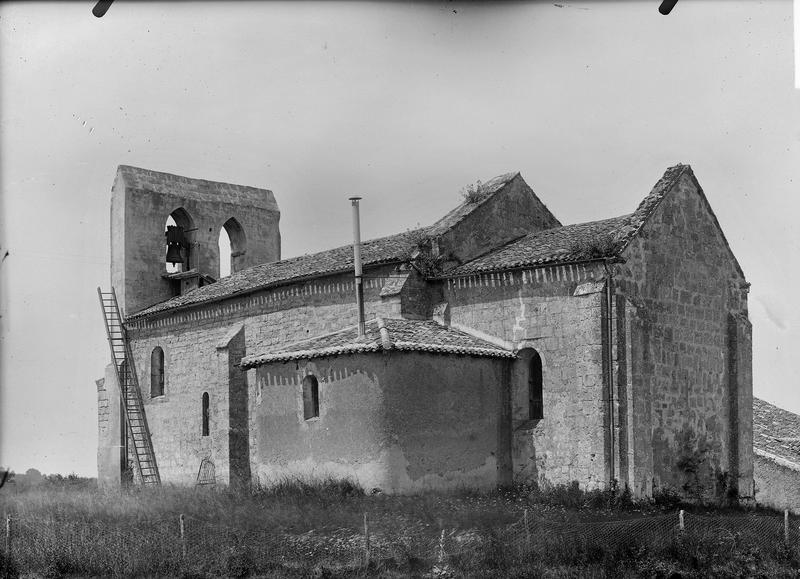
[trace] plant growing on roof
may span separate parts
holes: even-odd
[[[412,256],[412,265],[425,277],[434,277],[442,272],[444,260],[442,255],[438,254],[434,255],[434,239],[424,228],[411,231],[409,231],[409,235],[416,248]]]
[[[488,193],[483,189],[482,182],[479,180],[473,184],[469,184],[461,188],[460,193],[465,202],[472,204],[480,202],[487,197]]]
[[[616,251],[616,241],[613,235],[609,233],[602,233],[589,239],[583,239],[574,241],[570,244],[569,253],[578,259],[592,259],[613,256]]]

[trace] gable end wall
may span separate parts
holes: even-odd
[[[530,233],[559,226],[558,221],[518,174],[514,179],[439,238],[440,253],[447,260],[453,259],[459,263],[464,263]]]
[[[655,487],[672,487],[698,497],[721,496],[736,490],[740,495],[752,496],[752,392],[750,326],[747,317],[747,285],[693,175],[684,173],[622,254],[626,262],[615,266],[616,291],[637,306],[632,314],[630,343],[634,415],[651,417],[649,421],[637,421],[632,430],[634,464],[652,466],[652,472],[639,472],[639,480],[651,479]]]

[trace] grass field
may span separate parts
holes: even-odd
[[[800,533],[797,519],[792,519],[788,545],[785,541],[782,514],[729,508],[680,505],[675,495],[664,493],[655,503],[635,504],[625,492],[584,492],[573,486],[541,490],[520,488],[481,493],[467,491],[409,496],[367,495],[351,482],[330,480],[312,483],[292,479],[272,488],[241,492],[222,489],[169,487],[103,492],[85,478],[50,479],[32,489],[0,488],[0,512],[11,517],[10,549],[0,558],[0,576],[58,577],[62,576],[293,577],[309,576],[574,577],[729,577],[800,577]],[[679,529],[678,509],[686,510],[684,530]]]

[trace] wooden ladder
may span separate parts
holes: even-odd
[[[132,353],[114,289],[109,292],[103,292],[98,286],[98,293],[105,322],[112,360],[116,373],[121,394],[125,402],[125,418],[130,438],[133,442],[136,467],[143,486],[157,486],[161,484],[160,476],[145,413],[142,396],[133,362]]]

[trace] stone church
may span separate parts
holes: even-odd
[[[368,489],[399,493],[458,487],[489,488],[521,481],[544,485],[577,482],[585,489],[606,488],[613,482],[643,497],[665,487],[712,496],[753,496],[751,330],[747,312],[748,283],[690,166],[671,166],[630,215],[563,226],[517,172],[506,174],[463,192],[463,202],[430,226],[282,261],[278,207],[271,191],[119,166],[111,194],[111,293],[100,297],[120,311],[117,325],[106,316],[113,361],[98,384],[99,428],[98,469],[101,482],[117,485],[132,464],[135,478],[166,483],[268,484],[286,477],[350,477]],[[231,274],[220,277],[219,233],[223,228],[230,239]]]

